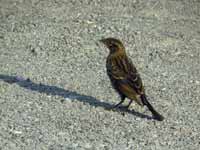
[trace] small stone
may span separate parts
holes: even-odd
[[[188,82],[192,83],[195,81],[191,80]]]
[[[86,143],[85,146],[85,148],[89,149],[89,148],[93,147],[88,143]]]
[[[178,51],[174,54],[176,55],[180,55],[181,53],[181,51]]]

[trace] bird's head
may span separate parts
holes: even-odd
[[[100,42],[102,42],[104,45],[105,43],[105,45],[110,51],[110,53],[116,53],[114,52],[124,51],[125,48],[124,47],[121,41],[117,39],[113,38],[104,38],[106,39],[101,39]]]

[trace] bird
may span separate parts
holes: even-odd
[[[147,98],[142,80],[136,68],[133,64],[131,60],[127,55],[123,44],[120,40],[115,38],[110,37],[108,38],[103,38],[99,41],[102,43],[109,49],[109,54],[107,57],[106,61],[106,65],[107,75],[109,76],[112,86],[116,91],[119,95],[121,99],[121,101],[115,105],[114,104],[114,109],[120,106],[125,100],[127,98],[130,100],[127,106],[124,106],[128,109],[132,102],[134,101],[138,104],[142,106],[147,106],[147,108],[151,111],[153,118],[154,119],[160,121],[164,120],[164,117],[156,111],[152,105],[151,105],[147,99]]]

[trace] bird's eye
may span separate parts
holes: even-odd
[[[109,45],[109,49],[112,51],[116,51],[118,47],[116,44],[112,43]]]
[[[113,42],[112,47],[117,48],[118,48],[118,45],[114,43]]]

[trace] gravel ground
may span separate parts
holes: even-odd
[[[109,0],[28,0],[0,0],[0,149],[5,150],[85,150],[131,150],[135,149],[142,150],[197,150],[200,146],[200,58],[200,0],[194,0]],[[130,111],[119,110],[115,111],[110,111],[106,109],[119,102],[120,98],[111,87],[105,68],[105,63],[108,51],[104,46],[98,43],[99,38],[112,36],[121,39],[125,44],[128,53],[141,74],[149,100],[154,106],[166,119],[162,122],[155,121],[150,118],[151,114],[146,107],[142,108],[136,104],[132,105]]]

